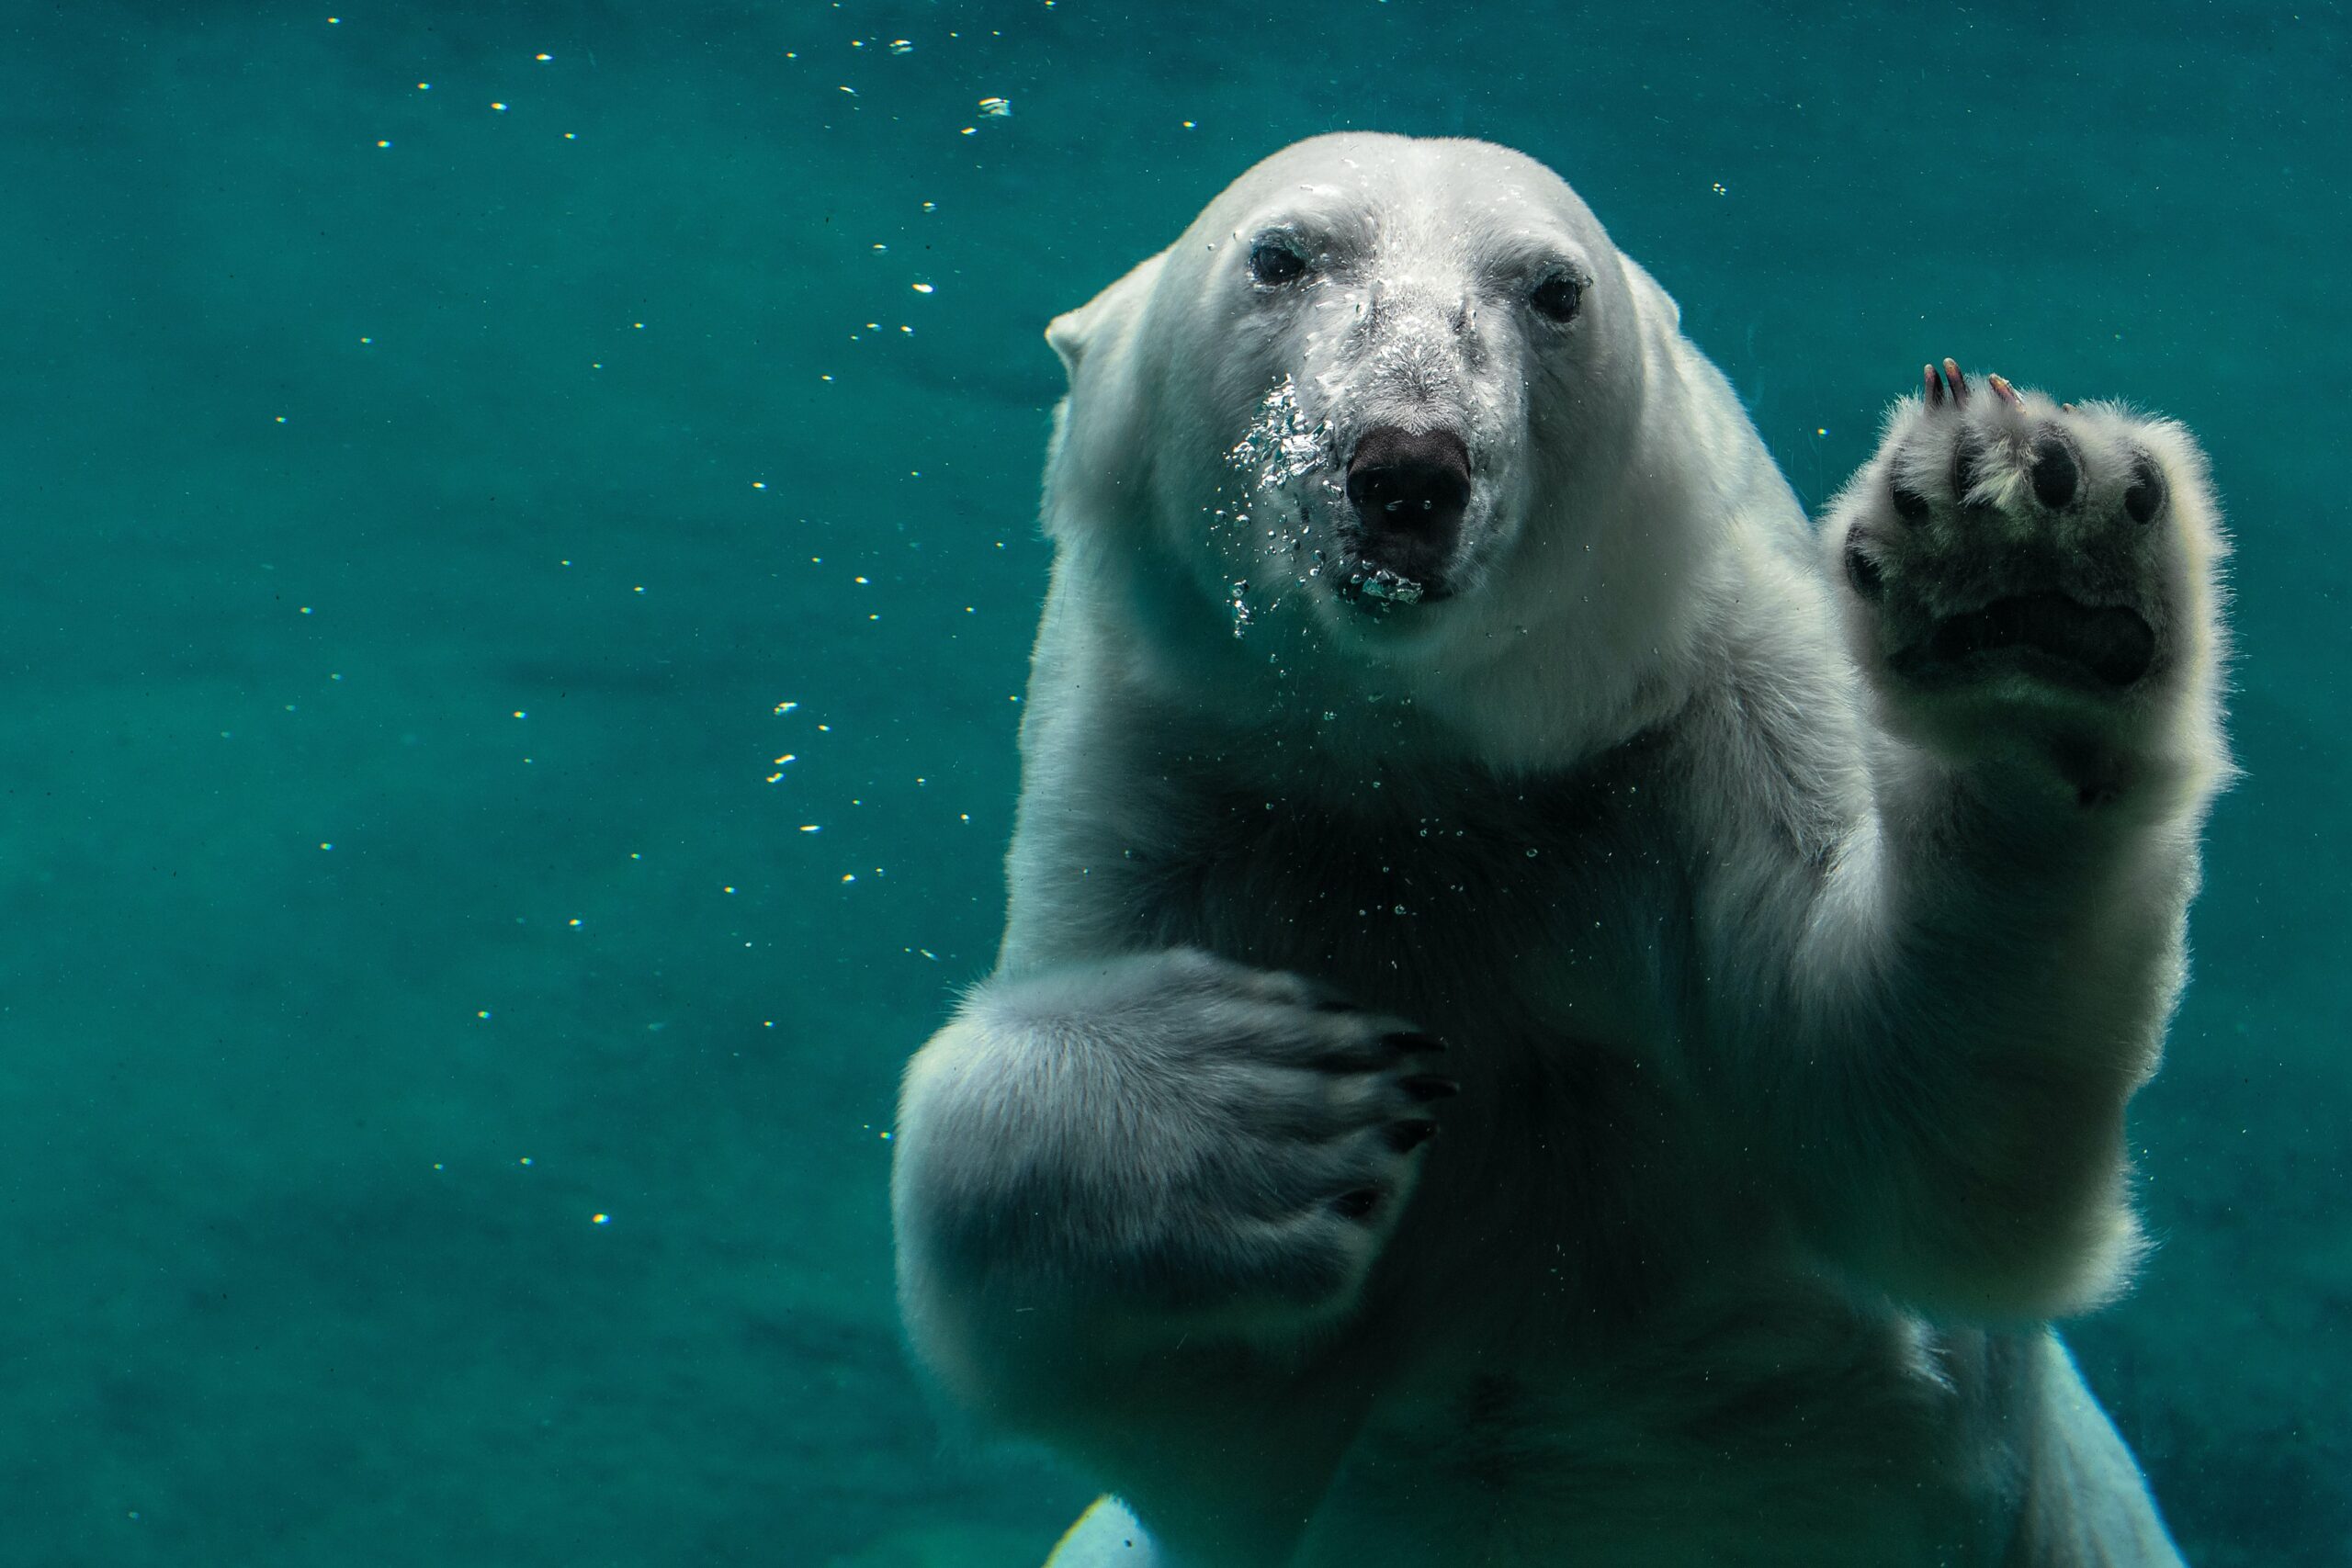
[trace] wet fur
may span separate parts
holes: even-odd
[[[1983,551],[1963,533],[1892,533],[1888,477],[1951,432],[1910,403],[1815,539],[1724,381],[1681,336],[1672,305],[1546,170],[1480,144],[1349,136],[1302,144],[1243,177],[1173,246],[1052,330],[1074,378],[1049,463],[1046,516],[1058,553],[1023,726],[1024,782],[1001,966],[910,1066],[896,1147],[902,1302],[917,1349],[960,1401],[1059,1447],[1124,1495],[1170,1564],[2173,1562],[2134,1468],[2041,1322],[2119,1290],[2141,1243],[2123,1195],[2122,1105],[2153,1067],[2178,985],[2199,821],[2226,767],[2219,736],[2218,534],[2196,450],[2177,428],[2098,410],[2081,520],[2102,584],[2158,627],[2158,668],[2119,699],[2049,693],[2026,673],[1925,689],[1892,671],[1890,615],[1984,587]],[[1470,431],[1482,494],[1457,595],[1426,622],[1375,626],[1298,567],[1322,537],[1311,494],[1289,539],[1231,527],[1231,449],[1271,384],[1321,370],[1328,422],[1442,416]],[[1376,233],[1361,271],[1408,276],[1390,328],[1452,334],[1410,353],[1235,302],[1232,250],[1306,189]],[[1535,233],[1591,270],[1587,336],[1567,352],[1492,319],[1460,349],[1482,258]],[[2117,462],[2143,450],[2165,466],[2172,502],[2155,532],[2109,533]],[[1903,598],[1857,595],[1842,565],[1855,538],[1883,548]],[[1236,579],[1277,584],[1238,637],[1227,604]],[[1462,1090],[1432,1109],[1408,1085],[1437,1072]],[[1441,1134],[1400,1151],[1392,1129],[1433,1114]],[[1346,1191],[1382,1194],[1362,1216],[1333,1207]]]

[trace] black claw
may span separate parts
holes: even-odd
[[[1845,555],[1845,566],[1849,582],[1857,595],[1867,601],[1876,601],[1883,592],[1883,577],[1880,567],[1855,544],[1849,543]]]
[[[1890,486],[1891,500],[1898,516],[1907,523],[1917,523],[1925,519],[1930,512],[1930,503],[1926,494],[1900,479],[1895,479]]]
[[[1448,1049],[1444,1041],[1420,1031],[1394,1032],[1382,1036],[1380,1043],[1383,1047],[1391,1052],[1401,1055],[1443,1052]]]
[[[2152,521],[2164,505],[2166,496],[2166,489],[2163,475],[2150,457],[2143,452],[2135,457],[2132,481],[2123,497],[2126,512],[2135,523],[2144,525]]]
[[[1931,364],[1923,367],[1923,379],[1927,404],[1932,408],[1940,406],[1945,401],[1945,389],[1935,366]]]
[[[1955,359],[1947,356],[1942,362],[1942,372],[1950,385],[1952,400],[1956,406],[1965,405],[1969,392],[1968,383]]]
[[[1408,1095],[1418,1101],[1429,1102],[1458,1095],[1462,1088],[1458,1081],[1435,1075],[1422,1074],[1408,1077],[1401,1080],[1399,1086]]]
[[[1438,1132],[1438,1122],[1429,1120],[1415,1120],[1392,1123],[1384,1130],[1384,1139],[1392,1151],[1401,1155],[1411,1151],[1426,1142]]]
[[[1331,1201],[1330,1208],[1341,1217],[1351,1220],[1360,1220],[1369,1215],[1379,1204],[1382,1195],[1377,1189],[1366,1189],[1347,1192]]]
[[[2046,509],[2058,510],[2069,504],[2077,492],[2080,468],[2069,445],[2053,431],[2044,431],[2032,446],[2030,473],[2036,497]]]

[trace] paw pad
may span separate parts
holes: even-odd
[[[1855,592],[1865,601],[1875,601],[1883,593],[1884,581],[1882,570],[1858,546],[1849,543],[1844,558],[1849,580]]]
[[[2053,511],[2064,509],[2075,499],[2079,488],[2080,466],[2066,440],[2053,430],[2045,430],[2036,440],[2030,452],[2030,477],[2036,498],[2043,506]]]
[[[2135,455],[2132,480],[2124,494],[2123,502],[2126,513],[2135,523],[2145,525],[2152,521],[2163,505],[2166,495],[2166,487],[2162,475],[2150,457],[2145,452]]]

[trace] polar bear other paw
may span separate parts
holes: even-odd
[[[943,1214],[979,1202],[990,1212],[975,1226],[997,1263],[1030,1249],[1079,1298],[1114,1314],[1145,1337],[1160,1331],[1287,1345],[1351,1308],[1419,1178],[1441,1105],[1460,1089],[1441,1068],[1444,1043],[1397,1017],[1359,1007],[1297,975],[1253,968],[1195,950],[1179,949],[1079,964],[985,987],[911,1076],[913,1114],[934,1127],[933,1164],[950,1173],[928,1207]],[[1015,1095],[966,1065],[993,1063],[1026,1085]],[[959,1083],[982,1087],[935,1102],[925,1089]],[[1013,1103],[1029,1109],[1008,1124],[990,1111]]]

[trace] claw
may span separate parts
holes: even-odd
[[[1939,407],[1945,400],[1945,389],[1935,367],[1931,364],[1923,367],[1923,377],[1926,401],[1928,407]]]
[[[1392,1151],[1400,1155],[1411,1152],[1438,1133],[1438,1123],[1431,1120],[1420,1119],[1392,1123],[1383,1130],[1383,1140]]]
[[[1969,389],[1965,378],[1955,359],[1947,356],[1942,362],[1943,376],[1949,383],[1953,402],[1957,406],[1964,406],[1967,400]]]
[[[1996,396],[2013,408],[2023,409],[2024,399],[2006,379],[1997,374],[1988,374],[1987,380]]]

